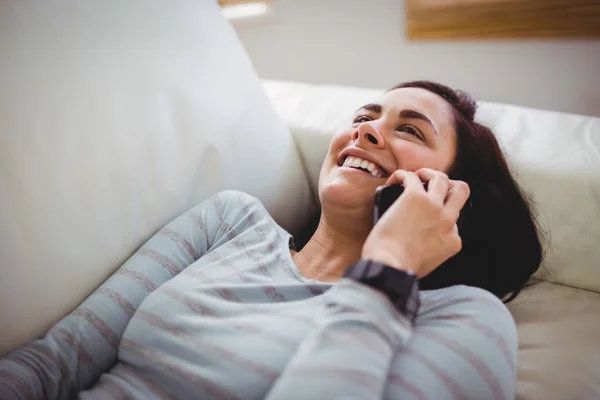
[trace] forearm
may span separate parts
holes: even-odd
[[[268,399],[345,398],[380,398],[384,393],[390,366],[395,349],[407,341],[413,330],[408,319],[397,312],[384,294],[357,282],[343,279],[338,285],[325,294],[327,305],[314,320],[315,325],[310,335],[302,344],[268,395]]]

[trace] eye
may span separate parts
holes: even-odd
[[[423,134],[418,129],[411,125],[400,125],[396,130],[401,132],[405,132],[412,135],[416,137],[420,140],[425,141]]]
[[[354,119],[353,123],[361,123],[369,121],[373,120],[372,119],[372,118],[362,115],[364,116],[359,116]]]

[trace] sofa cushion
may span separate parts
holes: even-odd
[[[600,294],[594,292],[577,289],[542,281],[524,289],[522,293],[508,306],[517,323],[519,342],[519,361],[517,391],[517,399],[600,399]]]
[[[313,201],[293,140],[286,126],[276,117],[237,36],[214,1],[147,2],[142,0],[75,1],[71,0],[39,1],[0,1],[0,229],[0,353],[37,336],[75,306],[125,260],[143,242],[168,221],[209,196],[224,189],[239,189],[260,198],[284,228],[293,230]]]
[[[480,102],[476,118],[494,130],[520,184],[536,200],[541,226],[550,240],[546,258],[536,277],[549,281],[600,292],[600,224],[600,118],[580,116],[507,105]],[[331,138],[336,131],[350,123],[352,113],[359,107],[380,97],[384,90],[377,90],[265,80],[262,84],[278,113],[291,128],[310,176],[313,189],[317,189],[319,171]]]

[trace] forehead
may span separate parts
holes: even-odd
[[[389,91],[385,94],[382,100],[383,109],[391,109],[394,111],[398,111],[406,109],[411,109],[422,113],[434,119],[442,119],[452,118],[451,107],[441,96],[427,90],[419,88],[400,88]]]

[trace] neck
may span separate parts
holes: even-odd
[[[349,216],[332,215],[322,212],[317,230],[300,252],[296,253],[293,257],[298,268],[305,277],[322,281],[337,281],[342,277],[347,267],[360,259],[362,248],[371,228],[370,213],[363,213],[359,216],[355,215]]]

